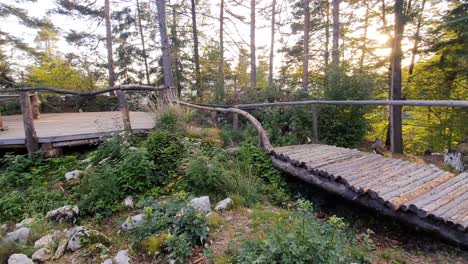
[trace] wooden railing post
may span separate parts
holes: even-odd
[[[313,139],[313,143],[316,144],[319,142],[318,137],[318,118],[317,107],[314,103],[312,106],[312,119]]]
[[[120,90],[117,90],[118,103],[120,112],[121,112],[124,128],[125,131],[127,132],[131,132],[132,128],[131,127],[131,123],[130,119],[128,105],[125,96],[125,92],[119,89]]]
[[[28,92],[20,92],[20,101],[24,127],[25,135],[25,141],[28,153],[30,156],[35,152],[39,150],[39,145],[37,135],[35,129],[31,104]]]
[[[35,94],[31,94],[30,97],[32,107],[32,111],[33,119],[39,119],[40,117],[40,101],[39,97],[37,93],[33,93]]]
[[[219,128],[218,116],[218,112],[216,111],[211,111],[211,117],[213,125],[215,128]]]
[[[235,130],[239,130],[239,117],[237,113],[234,113],[233,116],[233,129]]]

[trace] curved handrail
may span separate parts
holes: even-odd
[[[155,87],[143,85],[117,85],[119,86],[110,87],[105,89],[93,91],[85,92],[68,90],[51,87],[44,86],[32,87],[23,87],[16,89],[0,89],[0,94],[5,93],[31,92],[51,92],[61,94],[66,94],[84,96],[92,96],[118,90],[125,91],[160,91],[168,89],[171,89],[171,87]]]
[[[185,106],[199,109],[207,111],[214,112],[213,111],[226,113],[227,112],[238,114],[243,116],[249,120],[258,132],[260,143],[261,148],[268,153],[270,153],[273,151],[273,147],[271,144],[266,131],[262,126],[260,122],[253,116],[247,112],[240,109],[234,108],[222,108],[203,106],[189,103],[181,101],[175,101],[175,103]]]

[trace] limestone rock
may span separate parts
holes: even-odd
[[[50,249],[46,248],[42,248],[33,253],[32,258],[33,261],[44,262],[48,260],[52,257],[52,253]]]
[[[15,231],[11,232],[6,235],[5,240],[10,241],[14,241],[20,244],[26,244],[29,237],[30,231],[30,229],[26,227],[21,227]]]
[[[201,197],[195,198],[191,200],[190,204],[194,209],[198,211],[207,213],[211,212],[211,206],[209,198],[209,196],[203,196]]]
[[[72,179],[77,179],[82,175],[83,171],[79,170],[75,170],[65,173],[65,177],[66,181],[68,181]]]
[[[43,236],[34,243],[34,248],[50,248],[54,246],[56,240],[60,239],[61,236],[63,236],[63,232],[59,231],[54,231],[54,232],[47,234]]]
[[[33,223],[34,219],[32,218],[28,218],[21,221],[21,222],[16,224],[16,229],[18,229],[22,227],[26,227],[31,225]]]
[[[114,259],[113,263],[118,264],[129,264],[130,258],[128,256],[128,250],[120,250],[114,258]]]
[[[233,204],[231,203],[233,202],[231,198],[227,198],[217,203],[216,207],[215,205],[215,210],[218,211],[223,211],[228,210],[228,207]]]
[[[67,248],[71,251],[75,251],[81,248],[82,246],[82,238],[87,238],[90,243],[96,243],[109,244],[110,240],[105,235],[98,231],[89,229],[81,226],[77,227],[75,227],[70,229],[66,231],[66,235],[68,239],[68,241]]]
[[[121,225],[121,230],[126,231],[131,230],[135,228],[143,223],[145,219],[145,215],[143,214],[139,214],[132,217],[128,217],[125,222]]]
[[[113,263],[112,259],[107,259],[101,264],[113,264]]]
[[[55,260],[60,258],[64,253],[68,243],[68,239],[62,239],[59,244],[54,254],[53,259]]]
[[[78,206],[75,206],[67,205],[48,212],[46,216],[49,221],[57,222],[61,223],[63,222],[76,223],[77,218],[79,213],[79,209]]]
[[[30,259],[24,254],[14,254],[10,256],[8,260],[8,264],[33,264],[33,261]]]
[[[133,196],[127,196],[122,203],[123,206],[130,208],[134,208],[134,203]]]

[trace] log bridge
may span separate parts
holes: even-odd
[[[243,106],[233,107],[198,105],[178,101],[181,105],[215,113],[220,112],[243,116],[248,119],[258,132],[259,140],[259,146],[270,155],[274,166],[278,169],[309,183],[336,194],[344,198],[375,210],[382,214],[389,216],[438,235],[443,238],[466,247],[468,246],[468,173],[464,172],[458,175],[442,170],[433,165],[425,164],[418,164],[395,158],[386,158],[380,155],[355,150],[320,144],[312,144],[278,147],[272,147],[267,134],[257,119],[247,112],[239,108]],[[468,107],[468,101],[448,102],[451,106]],[[376,104],[405,104],[403,101],[372,102]],[[435,103],[416,101],[405,103],[407,104],[422,105]],[[244,109],[252,109],[255,105],[244,105]],[[272,104],[259,104],[261,108]],[[326,103],[346,104],[346,102],[335,102]],[[309,101],[316,104],[325,103],[321,102]],[[300,105],[305,103],[296,102]]]

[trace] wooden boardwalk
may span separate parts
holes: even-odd
[[[124,130],[120,112],[83,112],[81,113],[55,113],[41,114],[40,119],[34,120],[37,135],[40,144],[49,143],[55,147],[86,144],[99,140],[99,138],[119,133]],[[25,134],[21,115],[13,115],[9,116],[3,116],[3,125],[9,128],[5,131],[0,131],[0,147],[6,148],[11,147],[25,147]],[[130,112],[131,123],[133,131],[138,132],[144,132],[153,129],[155,125],[154,119],[151,113],[141,112]]]
[[[325,145],[312,144],[274,148],[271,152],[275,166],[306,181],[314,184],[372,208],[419,226],[427,230],[436,232],[447,238],[468,246],[468,172],[457,175],[442,170],[433,165],[413,163],[399,159],[385,158],[380,155],[362,152],[354,149],[348,149]]]

